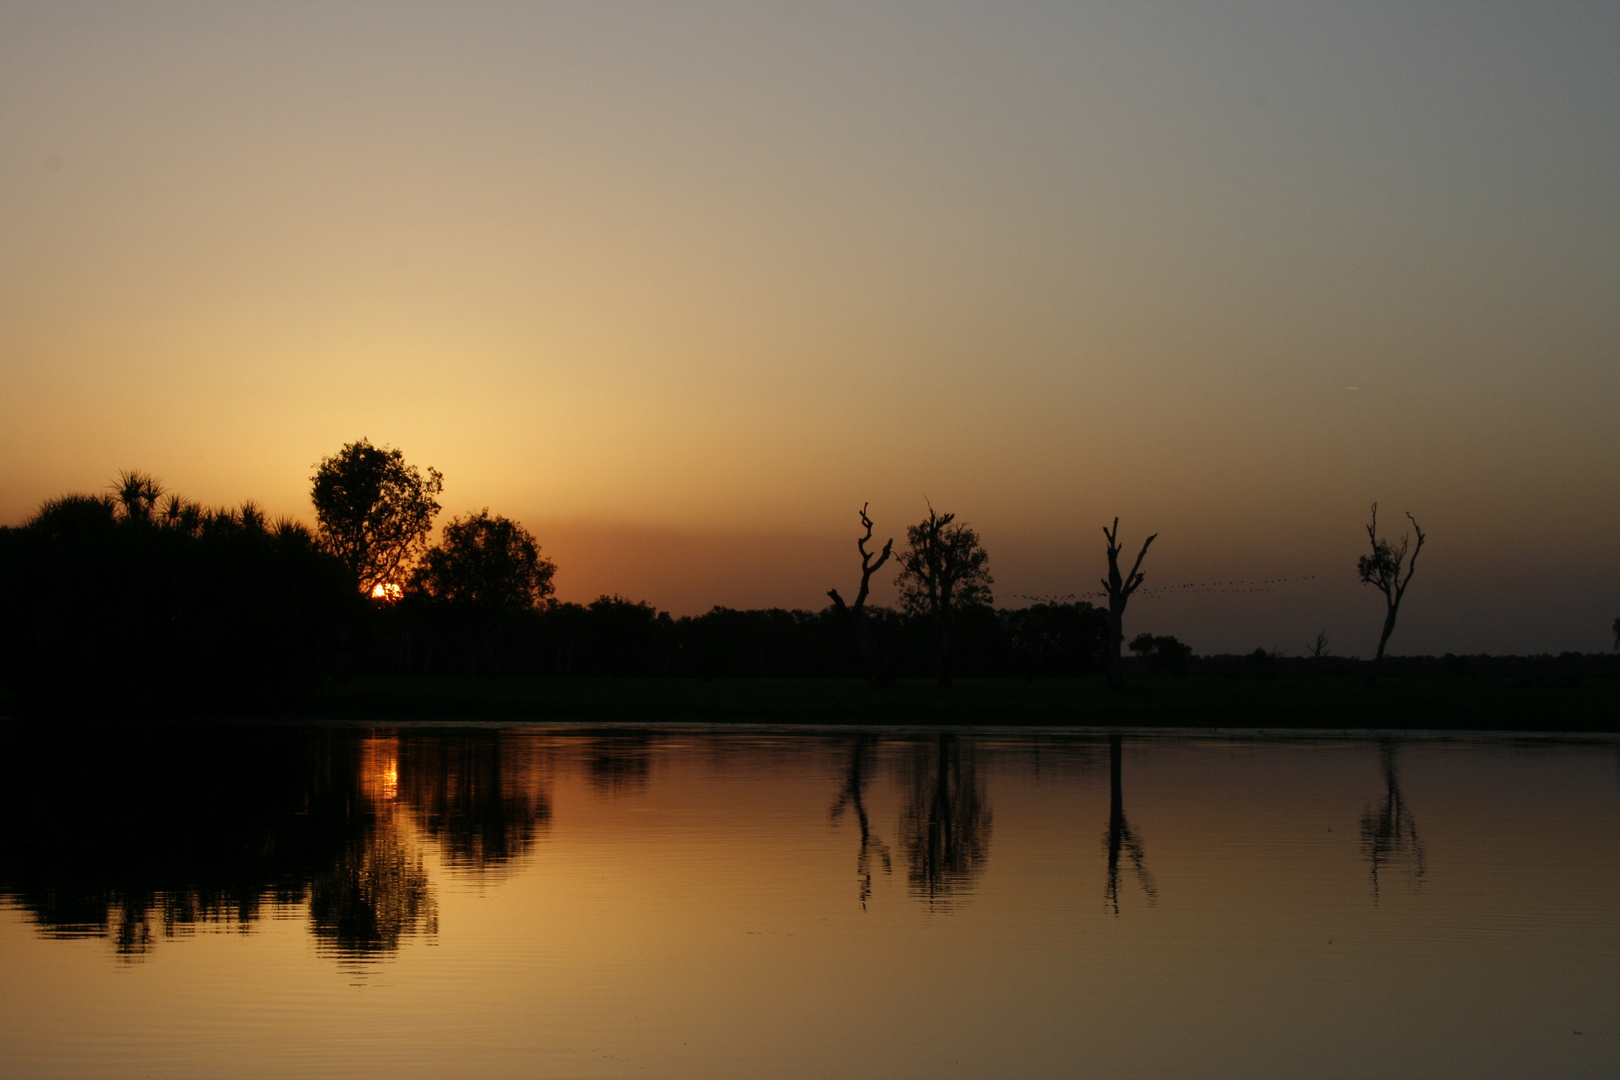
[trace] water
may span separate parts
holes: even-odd
[[[2,733],[0,768],[0,1076],[443,1077],[1491,1077],[1620,1075],[1620,762],[1615,741],[892,731],[173,728]]]

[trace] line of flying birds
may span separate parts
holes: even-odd
[[[1188,583],[1141,589],[1137,595],[1145,597],[1164,594],[1185,595],[1200,593],[1243,593],[1274,592],[1277,585],[1316,580],[1316,575],[1244,581]],[[1025,594],[1013,594],[1019,598],[1038,603],[1073,602],[1108,595],[1103,590],[1091,592],[1041,596]]]

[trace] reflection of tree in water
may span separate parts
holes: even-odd
[[[1122,787],[1122,735],[1116,732],[1109,735],[1110,773],[1110,811],[1108,828],[1103,841],[1107,854],[1106,901],[1115,915],[1119,915],[1119,891],[1121,854],[1128,856],[1140,886],[1152,904],[1157,899],[1156,885],[1145,865],[1145,854],[1141,841],[1125,816]]]
[[[317,874],[309,883],[309,915],[314,934],[328,948],[347,959],[365,959],[397,951],[403,939],[421,932],[430,935],[437,933],[437,906],[419,848],[407,841],[394,821],[385,816],[363,831],[330,869]]]
[[[418,933],[434,934],[437,930],[436,904],[420,853],[401,811],[402,745],[394,735],[370,735],[359,742],[355,782],[360,796],[354,805],[355,826],[329,868],[320,868],[308,882],[309,917],[313,933],[325,948],[348,960],[363,960],[397,952],[402,940]]]
[[[82,729],[7,731],[0,747],[0,887],[49,937],[105,937],[125,959],[139,959],[161,938],[181,937],[209,924],[249,927],[269,908],[285,910],[307,904],[312,933],[333,953],[360,960],[389,956],[407,937],[436,929],[436,905],[417,837],[421,831],[441,839],[449,863],[476,869],[500,864],[525,850],[550,807],[539,771],[510,765],[512,747],[485,730],[409,737],[290,729]]]
[[[955,735],[941,733],[934,743],[914,743],[910,765],[909,787],[901,810],[899,832],[908,863],[908,884],[912,896],[926,900],[931,907],[945,909],[969,893],[986,860],[992,817],[983,782],[978,772],[976,749],[971,742],[963,746]]]
[[[1374,899],[1379,899],[1383,878],[1390,868],[1400,867],[1412,891],[1419,889],[1426,870],[1425,851],[1414,820],[1401,792],[1395,740],[1385,739],[1380,742],[1380,756],[1385,785],[1385,794],[1381,802],[1364,810],[1360,822],[1361,850],[1369,861]]]
[[[648,735],[640,732],[622,732],[593,737],[587,748],[586,755],[588,774],[593,786],[610,794],[630,794],[646,786],[650,775],[651,756]]]
[[[864,911],[872,890],[872,873],[871,864],[873,853],[878,856],[885,874],[890,873],[892,865],[890,851],[887,844],[872,835],[867,811],[864,804],[864,793],[868,760],[876,738],[869,734],[859,734],[852,743],[844,784],[830,811],[830,819],[836,823],[847,810],[853,810],[858,825],[860,841],[856,869],[860,902]]]
[[[48,936],[109,938],[121,957],[139,960],[159,939],[183,936],[209,924],[245,926],[257,920],[265,904],[278,907],[303,901],[308,867],[327,862],[342,846],[334,823],[354,796],[336,783],[353,765],[334,765],[344,756],[305,733],[202,729],[62,728],[51,730],[13,730],[0,748],[0,885]]]
[[[400,799],[412,808],[420,830],[441,845],[447,863],[456,869],[483,872],[501,868],[525,854],[534,841],[536,829],[548,823],[551,808],[545,775],[531,755],[524,752],[532,743],[511,732],[472,730],[450,738],[438,736],[405,738],[400,745]]]

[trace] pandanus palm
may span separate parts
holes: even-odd
[[[164,492],[160,482],[149,474],[134,470],[124,470],[119,473],[111,486],[117,504],[125,521],[147,523],[152,521],[156,507]]]

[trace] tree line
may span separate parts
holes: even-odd
[[[21,526],[0,529],[0,677],[30,706],[186,711],[232,709],[293,700],[323,677],[351,675],[535,675],[858,676],[876,684],[926,676],[947,687],[955,677],[1104,675],[1116,687],[1130,670],[1183,675],[1193,663],[1192,648],[1170,636],[1125,633],[1129,601],[1146,580],[1150,534],[1127,564],[1118,518],[1104,528],[1103,606],[1084,601],[995,608],[988,553],[974,528],[929,504],[926,516],[879,546],[868,506],[860,508],[853,599],[831,586],[822,610],[725,610],[676,619],[644,602],[606,594],[584,605],[555,599],[555,564],[522,524],[485,509],[454,516],[432,543],[443,474],[408,463],[400,450],[361,439],[316,463],[310,482],[316,526],[266,517],[254,504],[212,509],[165,490],[151,475],[125,471],[105,492],[52,498]],[[1375,503],[1357,572],[1384,600],[1384,620],[1370,676],[1376,679],[1427,535],[1408,514],[1415,537],[1381,537]],[[891,563],[900,600],[893,609],[870,604],[872,580]],[[1325,660],[1326,638],[1319,634],[1314,659]]]

